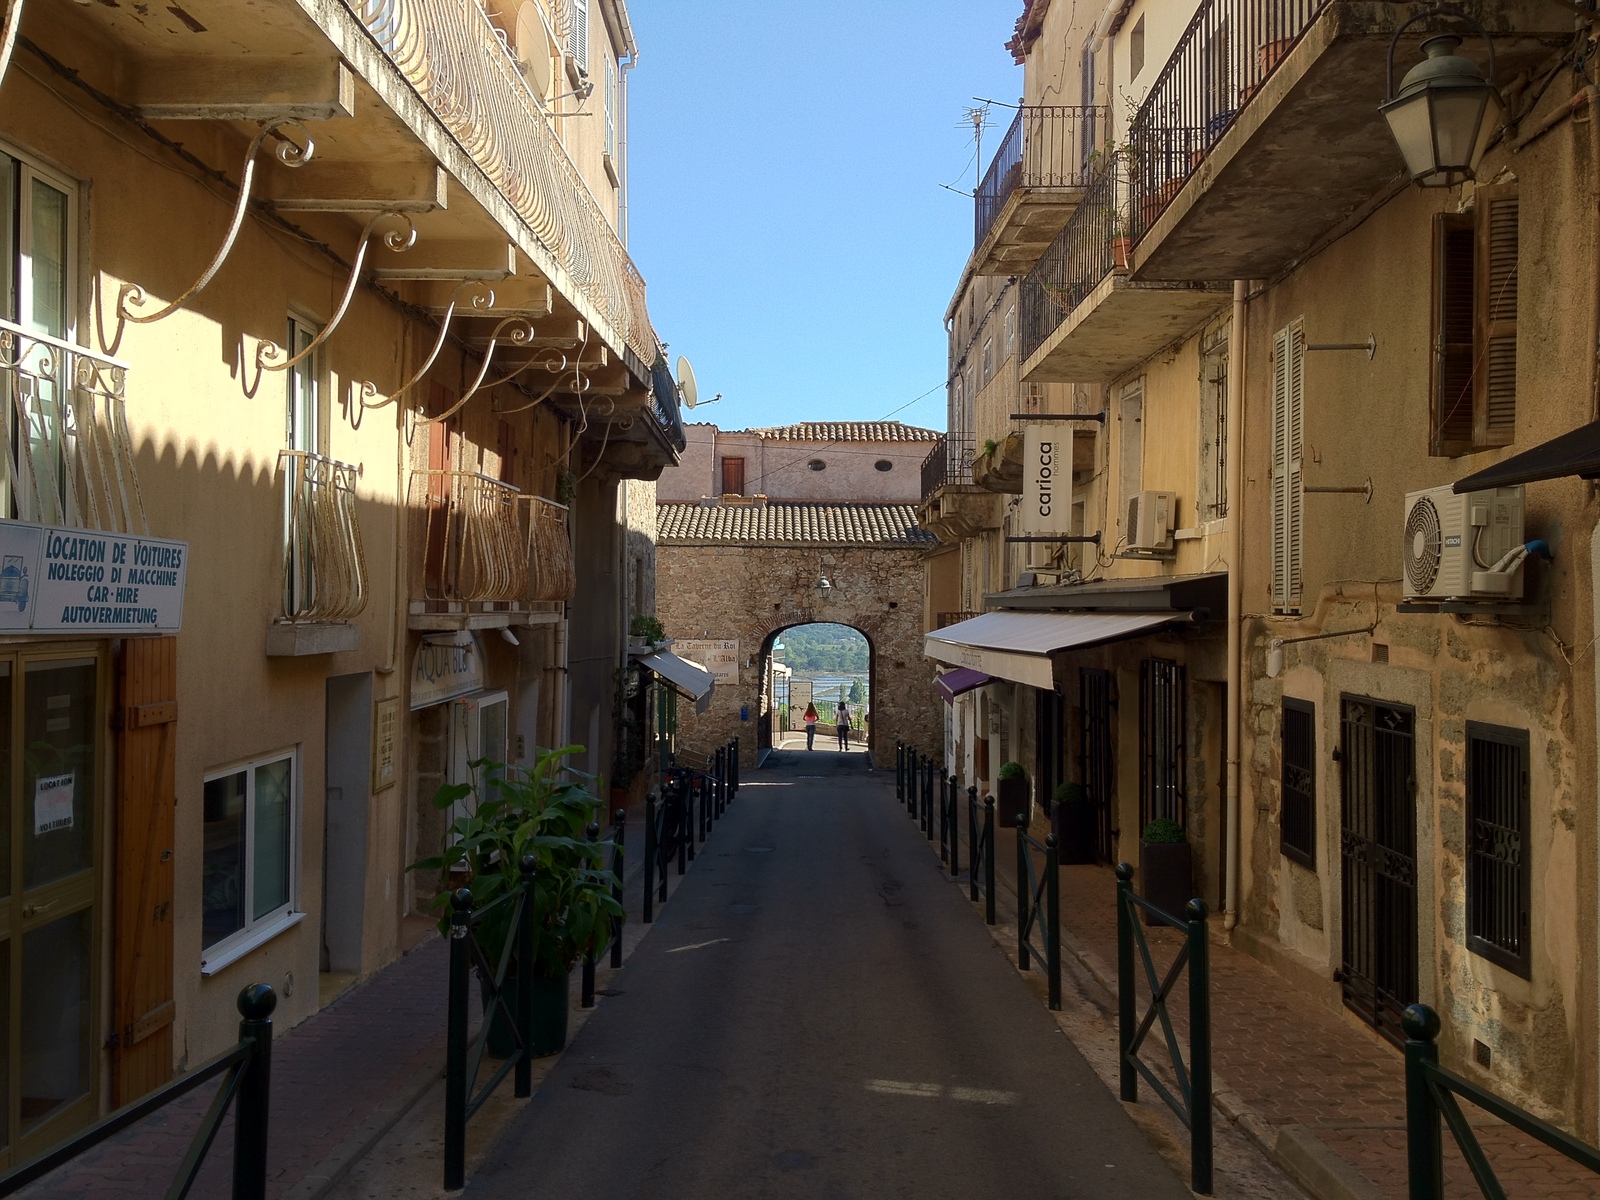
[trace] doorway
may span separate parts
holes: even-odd
[[[758,747],[805,749],[806,741],[805,706],[814,705],[818,718],[814,743],[818,750],[840,750],[838,731],[840,704],[848,715],[848,750],[853,752],[871,748],[874,651],[867,637],[851,625],[820,622],[790,626],[769,634],[762,649],[761,702],[759,713]],[[776,677],[781,666],[787,705],[780,702]]]
[[[1400,1013],[1418,999],[1417,955],[1415,751],[1414,712],[1410,708],[1361,697],[1344,696],[1341,717],[1341,859],[1342,964],[1339,976],[1345,1005],[1396,1045],[1401,1043]]]
[[[1097,856],[1101,862],[1113,862],[1113,842],[1112,797],[1115,779],[1115,757],[1112,742],[1112,674],[1109,670],[1085,668],[1080,670],[1080,776],[1096,813]]]
[[[374,676],[371,672],[331,677],[326,682],[325,755],[326,798],[322,902],[322,972],[334,977],[335,994],[360,974],[368,866]]]
[[[508,762],[509,700],[507,691],[477,693],[450,702],[450,750],[447,771],[449,782],[473,784],[480,792],[486,781],[485,773],[473,765],[485,761],[504,765]],[[470,815],[475,809],[475,797],[469,796],[456,804],[452,811],[451,820]]]

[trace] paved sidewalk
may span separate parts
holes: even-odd
[[[1258,1144],[1312,1193],[1327,1200],[1407,1200],[1403,1059],[1400,1050],[1310,997],[1264,963],[1221,941],[1220,921],[1215,920],[1211,946],[1213,1064],[1219,1114],[1233,1117]],[[1545,1146],[1464,1103],[1490,1162],[1511,1200],[1600,1198],[1600,1179]],[[1114,1003],[1116,980],[1115,878],[1111,868],[1075,866],[1061,868],[1062,957],[1074,957],[1105,991],[1105,1003]],[[1013,831],[996,829],[999,926],[1015,928],[1015,852]],[[1444,1133],[1448,1195],[1465,1197],[1480,1193],[1447,1128]],[[1177,931],[1154,927],[1146,932],[1158,965],[1170,963],[1181,942]],[[960,826],[963,889],[969,861],[963,805]],[[1174,1024],[1186,1044],[1187,1023],[1183,1005],[1173,1006]],[[1140,996],[1149,996],[1140,973]]]

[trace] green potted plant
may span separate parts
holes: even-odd
[[[630,624],[630,650],[638,652],[648,652],[656,649],[667,641],[663,625],[655,616],[641,615],[633,618]]]
[[[1052,824],[1063,864],[1092,864],[1098,860],[1098,814],[1085,787],[1079,782],[1064,782],[1056,787],[1052,797]]]
[[[454,820],[445,832],[440,855],[414,863],[410,869],[440,872],[440,890],[430,908],[439,914],[440,933],[449,936],[451,890],[464,886],[471,890],[476,911],[520,887],[522,857],[532,855],[535,861],[533,906],[534,958],[530,965],[513,959],[506,977],[506,1003],[515,1012],[517,991],[526,984],[532,991],[533,1019],[529,1037],[534,1055],[555,1053],[565,1046],[570,971],[587,952],[598,958],[610,944],[612,919],[623,914],[612,893],[613,876],[603,868],[606,843],[588,841],[585,828],[598,817],[602,802],[587,790],[588,777],[565,766],[563,760],[582,747],[541,752],[530,769],[485,761],[473,762],[471,783],[442,785],[434,795],[434,807],[446,811],[466,800],[467,814]],[[511,935],[514,904],[506,903],[485,916],[476,929],[487,960],[497,965]],[[502,1013],[495,1010],[489,1037],[489,1052],[507,1058],[516,1045]]]
[[[1143,898],[1164,912],[1182,919],[1187,901],[1193,897],[1192,857],[1185,830],[1176,822],[1167,818],[1156,818],[1147,824],[1141,834],[1138,891]],[[1158,923],[1146,912],[1145,923],[1152,926]]]
[[[997,776],[996,819],[999,826],[1009,828],[1027,824],[1031,792],[1029,780],[1023,767],[1015,761],[1007,761],[1000,766]]]

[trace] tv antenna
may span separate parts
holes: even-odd
[[[701,401],[698,396],[697,383],[691,364],[686,357],[680,356],[676,363],[678,392],[682,405],[691,410],[703,403],[708,404],[718,402],[722,397],[722,393],[717,393],[711,400]]]

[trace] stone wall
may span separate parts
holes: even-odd
[[[875,766],[892,766],[897,739],[929,747],[943,743],[942,703],[933,685],[934,664],[922,654],[922,549],[885,547],[817,548],[746,546],[684,546],[662,543],[657,549],[658,613],[670,638],[738,639],[739,679],[736,687],[718,683],[708,713],[699,716],[688,703],[680,705],[680,746],[701,753],[738,735],[745,766],[756,764],[763,652],[770,635],[795,625],[826,621],[850,626],[867,636],[872,652],[870,742]],[[823,571],[834,586],[826,601],[820,599],[815,585]]]

